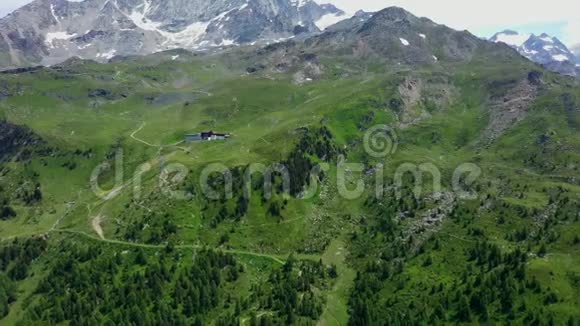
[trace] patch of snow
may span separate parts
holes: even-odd
[[[110,59],[114,57],[116,53],[116,51],[115,49],[111,49],[110,51],[103,53],[99,53],[97,54],[97,58],[101,58]]]
[[[435,61],[438,61],[438,58],[434,55],[432,56]]]
[[[556,54],[558,55],[553,55],[552,58],[557,61],[562,62],[569,60],[567,59],[569,58],[565,55],[561,54]]]
[[[219,46],[230,46],[236,44],[234,40],[232,39],[224,39],[220,42]]]
[[[554,46],[551,45],[547,45],[543,47],[543,49],[549,51],[555,48],[554,47]]]
[[[45,41],[46,45],[50,47],[54,47],[53,41],[57,40],[68,40],[72,38],[77,36],[77,34],[69,34],[66,32],[48,32],[45,37]]]
[[[328,27],[337,23],[349,17],[346,16],[348,15],[342,14],[334,14],[330,13],[332,14],[327,14],[323,16],[315,22],[315,24],[320,30],[324,30]]]
[[[180,57],[179,55],[174,55],[176,56],[172,56],[171,59],[173,61],[174,61]]]
[[[94,44],[91,43],[87,44],[78,46],[78,49],[81,50],[85,49],[93,45]]]
[[[228,21],[230,17],[228,15],[234,11],[241,11],[247,7],[248,5],[248,3],[244,3],[244,4],[237,8],[234,8],[221,13],[219,15],[212,19],[212,21],[217,21],[226,18],[225,21]],[[227,16],[229,17],[226,17]]]
[[[550,43],[554,43],[553,39],[549,37],[541,37],[540,39],[545,42]]]
[[[205,32],[210,22],[196,22],[188,26],[180,32],[174,33],[164,31],[160,29],[162,23],[152,21],[146,17],[146,16],[150,9],[150,4],[149,0],[144,0],[143,4],[137,7],[144,9],[134,11],[129,14],[124,13],[117,5],[117,9],[133,22],[138,27],[141,29],[156,32],[162,35],[165,39],[164,45],[173,46],[181,46],[194,47],[196,42]]]
[[[271,42],[276,43],[280,43],[288,40],[292,38],[293,37],[284,37],[280,38],[271,40]]]
[[[159,31],[159,27],[163,24],[149,20],[146,16],[149,11],[150,7],[150,1],[144,0],[143,4],[138,7],[143,7],[142,12],[136,10],[132,12],[128,15],[126,15],[135,25],[144,30]]]
[[[531,36],[530,34],[517,34],[513,35],[503,34],[498,34],[496,40],[496,42],[501,42],[511,46],[519,47],[523,45]]]
[[[426,35],[421,33],[419,33],[419,36],[424,39],[426,39]]]
[[[399,38],[401,43],[405,46],[409,46],[410,44],[407,40],[403,38]]]
[[[176,33],[171,33],[163,31],[158,31],[168,40],[165,42],[173,45],[191,47],[195,47],[197,41],[200,37],[204,35],[208,26],[211,22],[196,22],[186,27],[183,31]]]
[[[521,51],[519,51],[524,53],[522,54],[526,57],[531,59],[534,55],[538,54],[538,51],[534,50],[530,50],[525,44],[521,49]]]
[[[192,23],[180,32],[168,32],[161,29],[163,23],[150,20],[147,16],[151,8],[151,0],[143,0],[142,4],[136,7],[137,9],[129,14],[125,13],[116,5],[117,9],[133,22],[135,25],[141,29],[155,32],[159,34],[165,39],[162,48],[182,47],[187,48],[198,48],[206,45],[210,42],[197,43],[202,37],[211,23],[229,19],[229,14],[234,11],[241,11],[248,7],[247,2],[236,8],[225,11],[208,21],[203,22],[201,21]],[[225,46],[235,44],[232,40],[223,40],[220,45]],[[224,25],[220,23],[217,29],[222,29]]]
[[[53,18],[54,18],[58,25],[59,24],[60,26],[60,21],[56,15],[54,8],[54,6],[51,2],[50,6],[50,10]]]

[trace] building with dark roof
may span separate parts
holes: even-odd
[[[223,140],[227,139],[231,136],[229,134],[221,133],[216,133],[212,131],[205,131],[207,132],[203,132],[194,134],[186,134],[185,136],[185,140],[188,144],[189,143],[197,141],[204,141]]]

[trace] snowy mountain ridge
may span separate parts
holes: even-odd
[[[9,68],[36,65],[48,65],[58,63],[72,57],[105,61],[117,55],[142,55],[177,48],[192,50],[204,49],[241,44],[266,43],[288,38],[304,33],[316,33],[347,16],[343,11],[330,4],[319,4],[312,0],[99,0],[86,0],[82,2],[72,2],[65,0],[36,0],[0,20],[0,68]]]
[[[577,59],[573,52],[557,38],[544,33],[538,36],[533,34],[521,34],[515,31],[510,30],[506,30],[495,34],[489,41],[500,43],[505,43],[518,51],[522,55],[530,60],[540,64],[551,70],[564,74],[575,76],[580,76],[580,67],[577,63]]]

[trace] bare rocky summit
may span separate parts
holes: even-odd
[[[123,0],[88,0],[81,2],[72,2],[65,0],[36,0],[0,20],[0,69],[40,65],[50,65],[62,62],[72,57],[102,61],[106,61],[116,56],[143,55],[170,49],[182,48],[192,50],[258,42],[268,43],[292,37],[299,34],[319,32],[344,16],[344,12],[331,5],[320,5],[311,0]]]

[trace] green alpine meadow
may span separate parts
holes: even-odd
[[[317,34],[303,34],[268,44],[254,43],[195,51],[171,49],[144,55],[116,55],[105,62],[76,56],[50,66],[32,65],[0,71],[0,325],[225,325],[580,325],[580,79],[559,74],[531,61],[507,45],[483,40],[466,31],[457,31],[393,6],[372,14],[345,19]],[[12,56],[0,46],[0,58]]]

